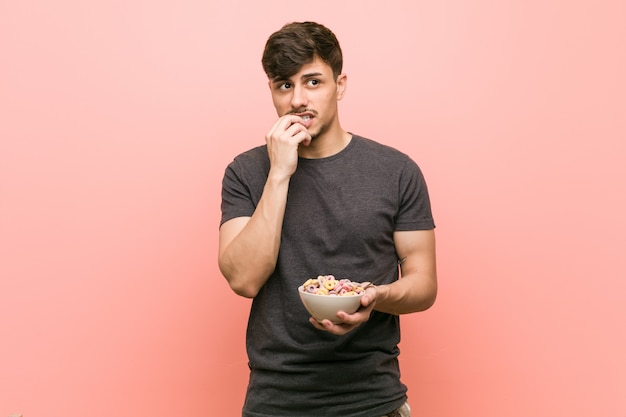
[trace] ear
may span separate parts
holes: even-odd
[[[338,75],[336,83],[337,87],[337,101],[341,100],[344,96],[346,91],[347,85],[347,75],[345,74],[341,74],[339,75]]]

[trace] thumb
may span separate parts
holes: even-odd
[[[366,291],[362,298],[361,297],[361,302],[362,306],[367,307],[375,301],[376,297],[376,289],[373,287],[369,287]]]

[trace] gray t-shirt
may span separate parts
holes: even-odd
[[[326,274],[355,281],[374,281],[377,285],[398,280],[398,271],[390,273],[397,261],[393,238],[394,231],[427,230],[434,228],[427,188],[420,169],[408,156],[392,148],[355,135],[345,149],[330,157],[318,159],[299,159],[297,170],[291,178],[276,269],[253,301],[248,322],[246,345],[249,361],[250,377],[243,413],[243,417],[330,417],[334,416],[369,417],[381,416],[400,406],[406,399],[406,388],[401,381],[398,361],[400,334],[399,317],[374,311],[369,321],[346,335],[338,336],[315,329],[308,321],[309,315],[301,303],[296,289],[307,279]],[[223,181],[221,223],[240,216],[251,216],[260,200],[270,167],[266,146],[259,146],[238,156],[227,167]]]

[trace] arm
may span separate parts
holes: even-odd
[[[220,227],[219,240],[218,262],[220,270],[235,293],[248,298],[254,298],[275,268],[279,250],[282,226],[290,179],[297,167],[298,149],[299,144],[308,145],[311,139],[305,127],[297,122],[301,120],[298,116],[284,116],[277,121],[266,137],[270,162],[270,169],[261,198],[252,216],[235,218],[226,222]]]
[[[274,178],[268,177],[261,199],[252,217],[240,217],[227,221],[221,226],[219,234],[219,249],[218,262],[221,272],[227,280],[232,290],[239,295],[249,298],[253,298],[274,270],[278,254],[283,217],[285,209],[289,178]]]
[[[355,313],[350,315],[343,312],[337,313],[344,323],[334,325],[329,319],[319,323],[313,319],[309,320],[316,328],[336,334],[344,334],[348,332],[369,319],[372,310],[398,315],[426,310],[434,304],[437,293],[437,287],[435,237],[434,230],[421,230],[417,231],[394,232],[394,242],[399,259],[406,257],[406,261],[401,266],[401,278],[393,283],[368,288],[361,300],[362,307]]]
[[[364,296],[363,304],[374,303],[374,310],[397,315],[426,310],[434,304],[437,293],[436,258],[435,249],[435,239],[434,230],[423,230],[419,231],[394,232],[394,240],[399,259],[406,257],[406,261],[401,266],[401,278],[393,283],[385,285],[378,286],[371,299],[369,293]]]

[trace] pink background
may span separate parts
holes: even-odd
[[[0,1],[0,416],[23,412],[24,417],[133,416],[239,416],[247,378],[244,334],[249,302],[232,294],[216,265],[221,176],[234,154],[260,143],[275,117],[259,61],[266,36],[290,20],[318,20],[335,30],[344,49],[349,88],[340,106],[344,128],[405,150],[421,165],[429,183],[437,225],[440,297],[427,313],[404,317],[401,361],[415,415],[432,417],[581,416],[626,416],[626,192],[626,4],[622,1],[394,1],[246,2],[106,0]]]

